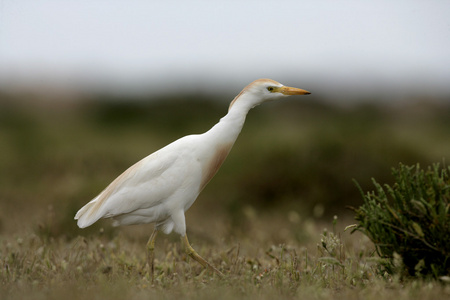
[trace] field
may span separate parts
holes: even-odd
[[[396,106],[367,101],[357,105],[340,107],[311,98],[264,104],[250,112],[242,133],[222,168],[186,215],[188,233],[192,246],[226,275],[221,279],[187,257],[177,235],[159,235],[156,244],[156,275],[153,283],[147,271],[145,246],[153,225],[112,228],[109,220],[103,220],[86,229],[80,230],[73,219],[77,210],[95,196],[112,180],[134,162],[181,136],[206,131],[226,113],[228,103],[210,101],[192,96],[161,99],[111,99],[97,96],[77,101],[53,102],[42,96],[2,94],[0,101],[0,299],[145,299],[149,298],[176,299],[246,298],[251,299],[450,299],[449,283],[419,279],[402,279],[382,271],[372,243],[360,233],[351,234],[345,227],[355,223],[351,208],[361,204],[362,199],[352,180],[357,180],[364,190],[370,190],[372,176],[379,182],[391,183],[390,169],[399,163],[428,165],[435,162],[448,163],[450,151],[450,106],[427,99],[412,99]]]

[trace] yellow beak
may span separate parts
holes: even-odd
[[[279,92],[285,95],[306,95],[311,94],[310,92],[302,89],[292,87],[282,86],[282,88],[281,86],[277,92]]]

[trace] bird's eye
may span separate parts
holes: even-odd
[[[271,87],[267,87],[267,90],[271,92],[275,91],[274,90],[274,87],[270,86]]]

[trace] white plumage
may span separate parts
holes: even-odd
[[[202,134],[185,136],[162,148],[133,165],[118,177],[104,190],[96,197],[77,212],[75,218],[79,227],[83,228],[91,225],[101,218],[114,218],[114,225],[122,225],[146,223],[155,223],[155,229],[147,245],[149,252],[149,264],[153,277],[153,250],[157,232],[161,230],[167,234],[173,231],[180,234],[186,245],[188,254],[206,267],[211,267],[217,274],[222,274],[202,258],[190,247],[186,235],[185,212],[193,203],[201,191],[215,174],[227,156],[242,129],[248,111],[255,106],[265,101],[291,95],[304,95],[310,93],[305,90],[287,87],[275,81],[268,79],[259,79],[246,86],[231,103],[227,114],[214,126],[208,131]]]

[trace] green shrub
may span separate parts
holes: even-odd
[[[413,166],[400,165],[398,169],[392,169],[395,180],[394,186],[381,185],[372,179],[376,190],[365,194],[361,191],[365,203],[356,210],[356,219],[359,223],[355,229],[362,232],[372,240],[380,257],[384,258],[386,270],[391,273],[396,273],[403,275],[434,277],[450,275],[450,220],[449,216],[450,204],[450,167],[440,167],[438,163],[424,170],[419,165]]]

